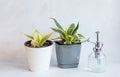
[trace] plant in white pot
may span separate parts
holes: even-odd
[[[82,43],[88,40],[89,39],[85,39],[85,37],[77,32],[77,31],[79,27],[79,22],[76,26],[73,22],[68,28],[64,29],[63,28],[58,22],[55,18],[52,18],[54,21],[57,27],[55,28],[51,28],[51,29],[59,34],[59,37],[56,38],[61,40],[59,40],[55,41],[56,47],[56,54],[57,58],[58,66],[62,68],[73,68],[78,67],[80,56],[81,47],[81,43]]]
[[[27,36],[30,40],[25,42],[24,45],[25,45],[25,49],[27,53],[27,55],[29,70],[32,71],[43,72],[48,70],[49,68],[51,56],[52,51],[53,43],[52,41],[48,40],[53,33],[50,33],[44,36],[43,36],[36,30],[35,29],[33,36],[25,34],[25,36]]]

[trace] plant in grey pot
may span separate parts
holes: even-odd
[[[69,28],[63,29],[63,28],[58,22],[55,18],[52,18],[55,23],[57,27],[55,28],[51,28],[51,29],[59,34],[59,37],[58,37],[54,39],[59,39],[61,40],[57,40],[55,41],[56,47],[56,54],[57,58],[58,66],[62,68],[74,68],[78,67],[80,56],[81,47],[81,43],[82,43],[88,40],[89,39],[85,39],[85,37],[77,32],[77,31],[79,27],[79,21],[77,25],[76,26],[73,22],[70,26],[67,27]]]
[[[42,36],[36,29],[35,32],[34,31],[33,36],[25,34],[25,36],[26,36],[31,40],[29,40],[24,43],[26,52],[27,53],[27,57],[29,70],[33,71],[42,72],[47,71],[49,68],[51,56],[52,51],[53,43],[52,41],[48,40],[51,36],[53,33],[50,33],[44,36]]]

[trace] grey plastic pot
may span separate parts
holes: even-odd
[[[56,53],[58,65],[58,67],[63,68],[77,68],[79,63],[80,58],[81,44],[65,45],[61,45],[59,42],[55,42],[56,44]]]

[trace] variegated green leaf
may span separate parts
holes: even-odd
[[[63,40],[66,40],[65,36],[61,35],[60,34],[60,38]]]
[[[77,31],[79,27],[79,21],[77,25],[72,32],[72,35],[74,35]]]
[[[32,36],[25,34],[24,33],[25,36],[32,40],[34,39],[33,36]]]
[[[50,33],[44,36],[39,44],[40,46],[44,46],[43,45],[46,41],[47,40],[50,38],[53,33],[54,32]]]
[[[85,39],[80,39],[81,44],[82,43],[88,41],[90,39],[83,38]]]
[[[85,38],[82,34],[78,34],[78,35],[80,39],[84,39]]]
[[[81,43],[79,39],[78,41],[73,41],[74,44],[80,44]]]
[[[39,30],[35,30],[33,37],[34,37],[34,40],[39,42],[40,41],[42,37],[38,31]]]
[[[75,24],[73,23],[68,27],[66,32],[68,33],[66,34],[72,34],[73,31],[75,27]]]
[[[31,46],[34,47],[39,47],[39,43],[37,41],[33,40],[31,42]]]
[[[62,27],[55,18],[50,18],[53,19],[55,23],[58,28],[64,31],[64,29]]]
[[[73,44],[69,41],[65,41],[64,44],[68,45]]]
[[[54,28],[50,28],[54,31],[57,32],[61,35],[65,36],[65,32],[60,29]]]
[[[79,40],[79,36],[77,35],[75,35],[71,36],[75,39],[73,41]]]

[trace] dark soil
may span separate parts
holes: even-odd
[[[56,41],[54,42],[60,45],[74,45],[80,44],[82,43],[70,44],[62,44],[65,42],[63,41]]]
[[[39,47],[35,47],[31,46],[30,42],[32,41],[28,41],[24,44],[27,46],[33,48],[38,48],[47,47],[53,44],[52,42],[47,40],[43,45],[44,46]]]

